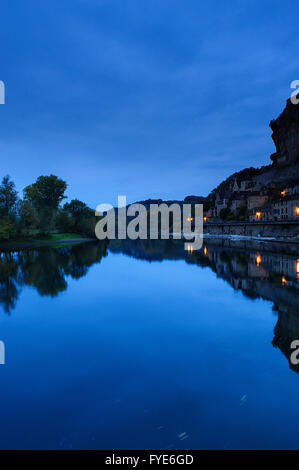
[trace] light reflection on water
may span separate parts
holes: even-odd
[[[298,448],[296,433],[299,414],[299,367],[289,363],[291,342],[299,337],[298,269],[299,255],[296,246],[215,240],[205,243],[201,251],[185,251],[182,241],[112,241],[109,246],[97,242],[74,246],[10,251],[0,253],[0,338],[6,345],[6,366],[0,366],[1,427],[0,448],[177,448],[181,449],[216,448]]]

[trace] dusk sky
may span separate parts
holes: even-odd
[[[0,106],[0,129],[1,177],[9,173],[20,192],[40,175],[55,174],[68,181],[68,198],[77,197],[93,207],[104,202],[116,204],[118,195],[127,195],[129,202],[148,198],[181,199],[190,194],[206,195],[227,176],[247,166],[259,166],[270,163],[269,156],[274,150],[268,121],[279,115],[291,93],[290,83],[299,78],[298,56],[299,44],[298,26],[299,4],[297,0],[253,0],[200,2],[196,0],[53,0],[46,2],[40,0],[12,1],[1,2],[0,55],[1,59],[0,76],[6,87],[6,104]]]

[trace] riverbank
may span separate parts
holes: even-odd
[[[299,242],[299,221],[284,221],[262,222],[235,222],[208,222],[204,224],[204,235],[211,236],[235,236],[242,237],[271,239],[288,242]]]
[[[243,241],[254,241],[260,243],[277,243],[299,245],[299,239],[297,238],[292,238],[284,237],[286,238],[276,237],[269,237],[249,236],[224,234],[213,234],[205,233],[204,235],[204,239],[212,240],[215,239],[223,239],[230,240],[234,242],[245,240]]]
[[[45,246],[62,245],[66,245],[94,241],[94,239],[92,238],[83,237],[78,234],[51,234],[47,237],[33,238],[25,238],[17,239],[9,241],[0,241],[0,249],[24,248],[33,247]]]

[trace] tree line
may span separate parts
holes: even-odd
[[[64,180],[52,174],[48,176],[41,176],[37,178],[36,182],[26,187],[23,191],[23,198],[20,199],[14,183],[8,175],[3,177],[0,187],[0,240],[10,240],[22,237],[35,237],[40,236],[44,237],[53,232],[68,233],[77,233],[86,236],[90,236],[94,237],[94,231],[96,220],[93,210],[88,207],[85,203],[75,198],[69,202],[62,203],[66,199],[65,192],[67,188],[67,184]]]

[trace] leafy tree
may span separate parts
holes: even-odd
[[[55,221],[55,217],[58,207],[62,200],[66,198],[64,194],[68,184],[63,180],[52,174],[49,176],[40,176],[36,182],[24,189],[24,198],[33,205],[33,206],[37,211],[40,223],[40,232],[46,234],[54,227]]]
[[[19,217],[19,229],[22,231],[29,231],[39,226],[39,221],[36,209],[35,209],[29,201],[25,200],[21,200],[19,203],[18,211]]]
[[[87,205],[83,202],[77,199],[73,199],[70,203],[65,203],[63,207],[64,210],[77,222],[84,217],[90,215],[90,210]]]
[[[15,216],[16,212],[18,197],[17,191],[16,191],[14,182],[10,178],[7,174],[2,180],[0,187],[0,216]]]
[[[94,218],[94,212],[83,202],[77,199],[75,199],[63,205],[63,210],[67,216],[71,221],[71,225],[72,229],[80,233],[87,234],[89,235],[94,232],[95,223]]]
[[[7,174],[2,180],[0,187],[0,239],[8,240],[12,238],[15,234],[17,229],[17,222],[16,215],[17,209],[18,195],[13,180],[12,182],[10,178]]]
[[[16,221],[14,217],[10,216],[3,216],[5,217],[0,217],[0,240],[10,240],[16,233]]]
[[[75,230],[74,226],[75,222],[66,210],[59,208],[56,215],[55,220],[55,224],[58,229],[63,232],[72,232]]]
[[[67,187],[67,183],[63,180],[52,174],[49,176],[40,176],[35,183],[25,188],[24,191],[25,198],[35,207],[39,210],[44,207],[53,209],[57,209],[62,200],[66,198],[64,194]]]
[[[97,221],[94,215],[87,217],[83,217],[78,223],[76,227],[76,228],[78,232],[90,237],[95,237],[95,228]]]

